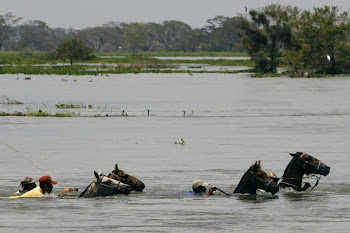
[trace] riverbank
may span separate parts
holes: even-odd
[[[192,53],[170,52],[140,52],[134,55],[130,52],[106,53],[96,53],[94,59],[87,61],[83,63],[78,61],[73,66],[66,61],[51,59],[45,52],[37,52],[29,54],[23,54],[19,52],[0,52],[0,74],[17,74],[36,75],[43,74],[50,75],[54,74],[63,75],[103,75],[114,74],[137,73],[234,73],[252,71],[253,64],[245,53]],[[216,67],[216,69],[210,68],[206,68],[209,66]]]

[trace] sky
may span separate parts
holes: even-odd
[[[206,21],[220,15],[228,17],[233,17],[240,13],[244,13],[245,6],[249,9],[255,9],[273,3],[278,3],[282,5],[288,5],[297,6],[302,9],[309,9],[326,5],[339,6],[343,12],[350,9],[350,0],[274,0],[276,1],[268,0],[0,0],[0,15],[11,12],[16,16],[23,18],[22,22],[29,20],[40,20],[48,24],[49,27],[54,28],[58,27],[79,29],[100,26],[111,21],[118,22],[141,22],[145,23],[150,22],[161,23],[167,20],[179,20],[189,25],[193,28],[200,28],[207,25]]]

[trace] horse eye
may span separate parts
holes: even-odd
[[[113,181],[110,180],[107,180],[106,183],[109,184]]]

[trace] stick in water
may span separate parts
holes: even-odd
[[[28,157],[17,150],[11,146],[9,145],[4,141],[3,142],[6,146],[10,148],[14,151],[17,152],[17,153],[25,158],[33,164],[39,169],[47,175],[49,175],[50,176],[48,172],[47,172],[38,165]],[[57,180],[57,183],[64,189],[65,189],[64,185],[63,187]]]

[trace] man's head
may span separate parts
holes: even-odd
[[[33,178],[29,177],[24,177],[21,181],[20,185],[19,186],[19,193],[24,193],[31,190],[36,187],[35,180]]]
[[[276,174],[273,172],[269,172],[268,171],[267,176],[273,179],[276,184],[277,184],[280,178],[278,178]]]
[[[207,190],[207,186],[208,188],[209,184],[201,180],[195,180],[194,182],[193,180],[192,187],[193,191],[196,193],[205,193]]]
[[[40,188],[42,189],[43,194],[47,193],[51,193],[53,188],[53,185],[57,184],[57,181],[53,180],[50,176],[46,175],[47,176],[42,176],[39,180],[40,184]]]

